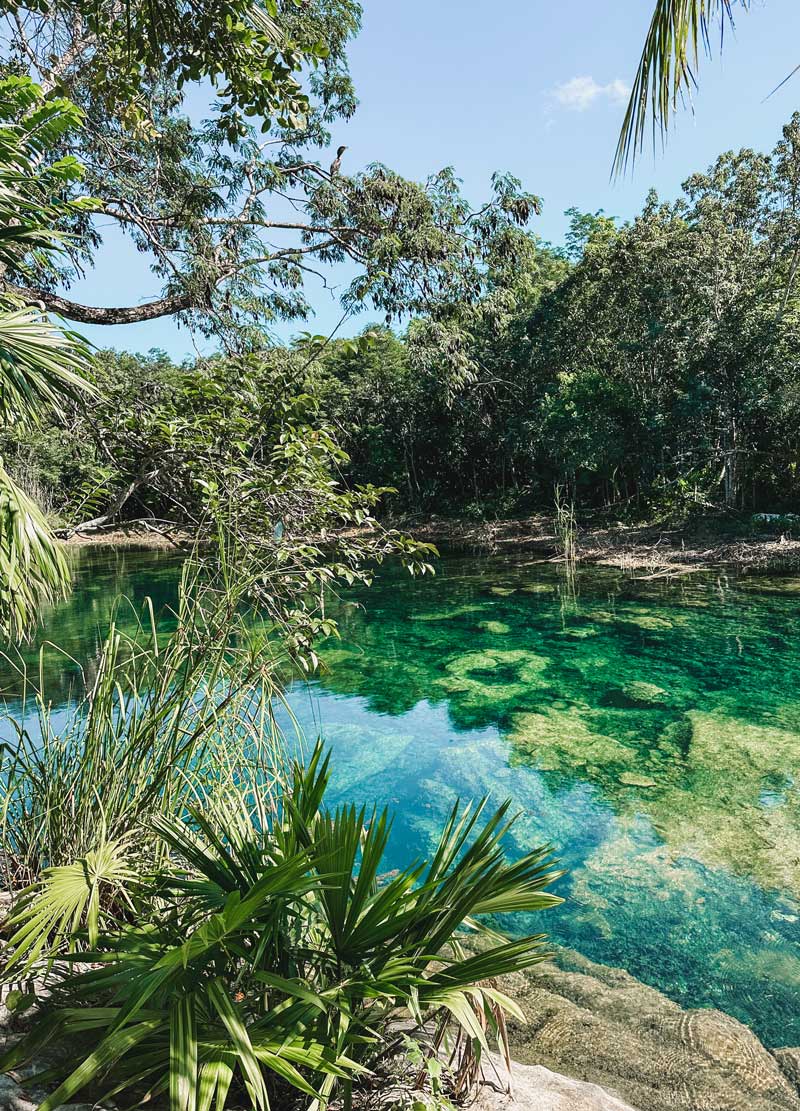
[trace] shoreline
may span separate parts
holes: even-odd
[[[575,562],[580,565],[597,564],[621,569],[650,571],[656,577],[687,574],[722,567],[732,567],[743,573],[800,573],[800,541],[781,536],[723,535],[706,525],[684,528],[648,525],[629,526],[615,523],[607,526],[577,529]],[[419,540],[482,554],[525,553],[538,555],[542,562],[565,563],[552,517],[535,515],[526,518],[476,522],[434,517],[426,519],[401,518],[391,522],[392,527],[408,532]]]
[[[578,528],[576,538],[576,564],[585,565],[596,564],[626,570],[648,571],[655,577],[669,577],[728,567],[745,574],[800,573],[800,541],[782,535],[722,534],[706,524],[689,527],[614,524],[601,527]],[[481,555],[527,553],[554,564],[565,562],[551,516],[533,515],[528,517],[478,522],[439,517],[399,517],[381,522],[387,527],[436,545]],[[161,530],[137,521],[101,532],[77,533],[62,541],[67,547],[126,546],[162,550],[187,550],[193,542],[190,534],[179,529]],[[359,535],[359,530],[340,531],[342,537]]]
[[[157,550],[184,550],[193,543],[190,534],[176,529],[167,531],[145,526],[140,522],[135,522],[128,525],[119,525],[104,531],[81,533],[77,532],[61,540],[64,545],[71,548],[96,547],[108,546],[146,548]]]

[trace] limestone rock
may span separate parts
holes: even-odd
[[[630,1106],[596,1084],[571,1079],[538,1065],[522,1065],[513,1063],[511,1077],[513,1096],[506,1094],[497,1083],[487,1082],[482,1085],[476,1100],[471,1106],[472,1111],[635,1111]],[[503,1082],[507,1079],[504,1068],[497,1067]]]
[[[621,708],[656,709],[663,709],[670,705],[672,700],[669,692],[654,684],[643,681],[630,681],[620,688],[615,687],[607,691],[602,701],[604,705],[615,706]]]
[[[800,1092],[800,1048],[791,1048],[788,1047],[774,1050],[773,1055],[777,1061],[780,1068],[791,1084]]]
[[[623,970],[602,967],[568,950],[560,950],[553,961],[506,979],[500,985],[518,1002],[526,1017],[526,1026],[513,1021],[508,1024],[513,1058],[596,1084],[643,1111],[800,1111],[800,1093],[788,1080],[776,1059],[744,1025],[720,1012],[709,1010],[684,1010],[657,991],[640,983]]]
[[[493,635],[505,635],[511,632],[511,628],[508,624],[494,620],[486,620],[478,623],[478,627],[483,631]]]
[[[35,1094],[23,1089],[10,1075],[0,1075],[0,1110],[5,1111],[35,1111],[45,1094],[46,1093],[38,1090]],[[102,1105],[85,1103],[77,1104],[64,1104],[60,1111],[103,1111]]]
[[[622,693],[633,704],[645,707],[662,707],[669,704],[670,698],[668,692],[652,683],[641,681],[632,681],[623,686]]]

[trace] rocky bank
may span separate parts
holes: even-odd
[[[561,950],[552,961],[506,979],[502,987],[518,1001],[528,1022],[510,1022],[511,1051],[520,1063],[542,1066],[571,1078],[596,1084],[640,1111],[800,1111],[800,1048],[782,1048],[770,1052],[747,1027],[722,1012],[708,1009],[685,1010],[659,992],[639,982],[624,970],[598,965],[569,950]],[[588,1105],[603,1108],[602,1102]]]

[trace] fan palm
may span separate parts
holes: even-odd
[[[487,1029],[503,1032],[502,1011],[523,1015],[494,985],[494,978],[527,967],[548,956],[542,934],[508,941],[486,928],[486,949],[466,953],[456,934],[465,925],[478,931],[475,917],[539,911],[561,901],[544,889],[558,876],[545,849],[534,850],[513,864],[506,862],[501,844],[511,825],[507,803],[491,814],[484,805],[453,809],[431,859],[387,875],[381,874],[391,827],[386,814],[346,805],[330,813],[321,803],[328,783],[328,762],[318,745],[307,766],[295,765],[276,803],[265,811],[245,790],[233,789],[204,810],[190,806],[182,819],[161,815],[151,823],[169,850],[166,866],[137,884],[126,873],[124,846],[108,847],[114,886],[127,892],[137,912],[99,930],[94,915],[81,954],[70,954],[62,932],[55,939],[59,964],[49,1004],[28,1038],[0,1060],[0,1069],[18,1066],[50,1041],[68,1036],[86,1039],[86,1057],[56,1070],[62,1082],[39,1110],[52,1111],[89,1087],[133,1101],[168,1094],[171,1111],[234,1106],[245,1096],[257,1111],[294,1105],[292,1096],[324,1102],[401,1050],[402,1036],[391,1034],[402,1011],[413,1028],[436,1028],[438,1041],[452,1021],[475,1047],[486,1046]],[[39,886],[39,896],[23,898],[8,923],[10,961],[41,931],[43,918],[83,904],[96,861],[57,869]],[[64,972],[74,960],[83,967]]]
[[[5,273],[23,274],[31,264],[46,269],[53,253],[63,249],[63,238],[55,231],[55,223],[68,212],[87,207],[86,203],[54,202],[51,197],[80,174],[73,159],[42,160],[68,129],[79,122],[78,110],[66,100],[44,101],[39,87],[25,78],[8,78],[0,83],[0,279]],[[36,424],[46,409],[58,415],[66,398],[91,389],[84,377],[87,352],[77,336],[54,325],[39,309],[25,305],[0,290],[0,422]],[[42,605],[64,595],[69,587],[69,566],[41,511],[10,477],[0,461],[0,635],[7,639],[21,637],[33,622]]]
[[[642,147],[648,119],[650,115],[654,138],[659,131],[663,135],[679,99],[690,93],[696,82],[696,72],[701,51],[710,52],[712,27],[717,23],[723,32],[727,23],[732,25],[736,0],[657,0],[642,52],[616,150],[614,169],[619,173]],[[750,0],[738,0],[739,7],[746,11],[750,5]]]

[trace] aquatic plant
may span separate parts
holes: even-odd
[[[554,491],[554,524],[562,555],[568,569],[574,569],[577,558],[577,529],[574,500],[565,501],[565,492],[561,485],[556,485]]]

